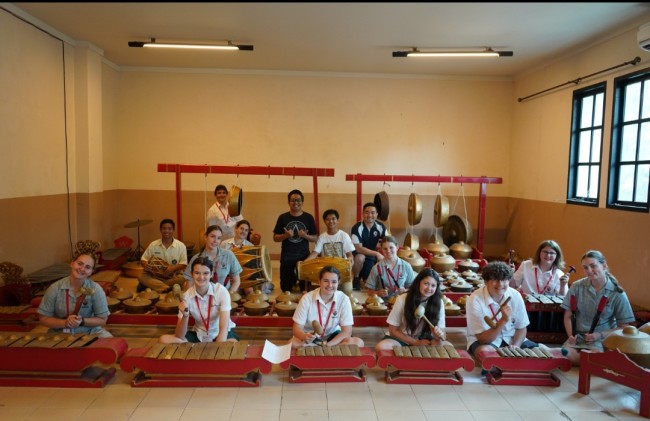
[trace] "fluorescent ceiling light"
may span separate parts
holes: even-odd
[[[480,50],[462,49],[455,50],[447,49],[434,50],[426,51],[422,51],[417,48],[414,48],[409,51],[394,51],[392,54],[393,57],[506,57],[513,56],[513,51],[496,51],[491,48],[485,48]]]
[[[230,40],[226,43],[218,44],[183,43],[177,42],[157,42],[155,38],[152,38],[150,42],[134,41],[129,41],[128,43],[129,47],[144,48],[164,48],[187,49],[197,49],[220,50],[231,50],[254,51],[254,45],[243,45],[233,44]]]

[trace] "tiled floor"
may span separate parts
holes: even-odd
[[[287,372],[275,365],[272,374],[263,376],[261,388],[131,388],[130,383],[133,374],[118,370],[115,378],[103,389],[75,389],[0,387],[0,420],[157,420],[234,420],[241,421],[290,420],[383,421],[455,420],[498,421],[522,420],[533,421],[584,421],[645,419],[638,416],[640,392],[599,378],[592,379],[591,394],[587,396],[577,393],[578,369],[567,372],[555,371],[562,383],[560,387],[491,386],[486,383],[477,367],[470,373],[461,371],[465,383],[459,386],[413,385],[387,385],[383,379],[383,370],[376,368],[368,370],[366,383],[337,383],[293,384],[288,381]],[[156,341],[159,334],[171,332],[173,327],[108,326],[115,336],[126,338],[130,348],[146,346]],[[278,344],[290,339],[289,329],[237,328],[240,337],[260,345],[266,338]],[[382,328],[354,328],[354,334],[363,338],[371,348],[383,335]],[[457,348],[465,348],[464,328],[450,328],[447,335]]]

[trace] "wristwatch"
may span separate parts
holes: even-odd
[[[178,318],[181,319],[183,319],[183,317],[189,317],[189,311],[184,312],[184,311],[179,310],[178,314]]]

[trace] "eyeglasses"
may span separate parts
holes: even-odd
[[[304,201],[301,199],[292,199],[288,202],[295,203],[300,203]]]
[[[558,254],[554,251],[550,251],[542,250],[541,253],[542,253],[549,256],[554,256]]]

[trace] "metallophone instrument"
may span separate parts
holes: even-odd
[[[0,386],[57,387],[92,388],[101,388],[114,376],[116,369],[112,367],[106,368],[94,364],[98,362],[104,365],[114,364],[126,353],[128,346],[124,339],[116,338],[98,338],[96,334],[82,334],[49,333],[40,335],[20,333],[14,334],[0,334]]]
[[[449,384],[454,385],[463,384],[463,378],[458,371],[462,368],[466,371],[470,371],[474,368],[475,362],[465,350],[456,350],[451,344],[441,346],[397,346],[390,350],[381,350],[377,355],[377,366],[386,369],[385,378],[387,383],[404,384],[436,384],[440,385]]]
[[[617,349],[615,350],[606,350],[603,352],[595,352],[587,350],[582,350],[580,354],[580,364],[578,386],[578,392],[585,395],[589,394],[590,390],[591,376],[596,376],[638,390],[640,393],[639,413],[641,417],[650,418],[650,389],[648,385],[650,382],[650,369],[644,367],[631,360],[627,355]]]
[[[486,376],[489,384],[497,385],[551,386],[556,387],[560,385],[560,379],[551,370],[558,368],[565,372],[570,370],[571,362],[562,354],[561,349],[553,349],[539,348],[525,349],[504,347],[496,350],[482,351],[477,353],[476,360],[486,372]]]
[[[289,380],[293,383],[347,382],[366,382],[365,367],[371,368],[375,366],[376,359],[373,349],[351,345],[324,346],[306,346],[293,349],[290,358],[279,365],[284,369],[289,369]]]
[[[262,346],[250,346],[247,341],[235,342],[228,341],[219,343],[212,342],[171,344],[156,344],[150,347],[130,349],[121,362],[121,368],[127,372],[139,370],[133,379],[131,384],[135,387],[213,387],[217,386],[240,387],[261,386],[261,373],[270,374],[273,365],[262,357]]]

